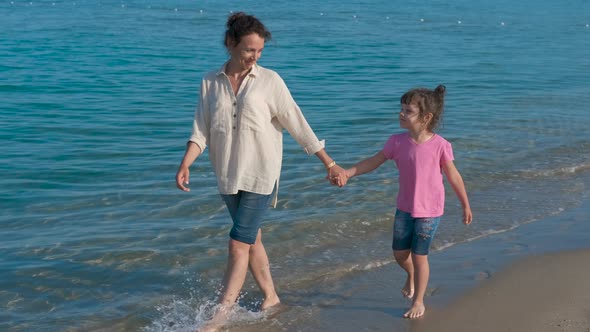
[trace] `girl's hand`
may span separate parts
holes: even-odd
[[[340,187],[343,187],[347,182],[348,178],[346,174],[346,172],[343,168],[336,164],[337,165],[335,165],[328,169],[328,175],[327,177],[330,182],[332,185],[336,185]]]
[[[473,218],[472,213],[470,207],[466,207],[468,208],[464,208],[463,215],[463,223],[466,225],[468,225],[472,223]]]

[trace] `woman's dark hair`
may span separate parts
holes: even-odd
[[[255,33],[257,34],[266,41],[271,40],[271,34],[261,22],[255,16],[249,15],[243,12],[237,12],[229,16],[226,25],[227,29],[225,35],[224,43],[226,47],[235,46],[239,44],[242,37]]]
[[[438,127],[441,121],[444,110],[444,98],[446,90],[445,85],[439,85],[433,90],[425,88],[415,88],[410,90],[403,95],[400,100],[401,104],[410,105],[410,104],[417,105],[419,109],[419,118],[424,119],[428,113],[432,114],[432,118],[427,129],[433,131]]]

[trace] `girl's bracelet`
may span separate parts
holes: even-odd
[[[332,162],[331,162],[326,166],[326,170],[327,168],[328,170],[332,168],[332,167],[336,165],[336,163],[333,159]]]

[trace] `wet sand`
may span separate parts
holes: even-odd
[[[590,237],[590,205],[587,201],[581,206],[505,232],[492,235],[471,242],[459,244],[430,254],[431,276],[426,298],[427,312],[423,318],[411,321],[401,317],[410,303],[399,294],[405,277],[398,265],[393,263],[348,278],[306,302],[289,304],[289,294],[282,294],[287,310],[278,315],[259,323],[228,329],[232,331],[403,331],[427,332],[432,331],[547,331],[590,332]]]
[[[577,250],[524,258],[514,263],[443,309],[433,312],[423,320],[414,325],[412,331],[438,331],[442,332],[461,331],[478,331],[482,332],[515,331],[547,332],[552,331],[590,331],[590,263],[590,250]]]

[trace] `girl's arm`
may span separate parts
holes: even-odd
[[[358,163],[346,170],[346,174],[348,178],[361,175],[370,172],[374,170],[383,164],[387,159],[382,151],[379,151],[377,154]]]
[[[472,214],[468,198],[463,180],[460,174],[454,165],[453,161],[447,161],[443,166],[443,170],[446,176],[457,196],[460,201],[463,208],[463,223],[467,225],[472,222]]]

